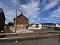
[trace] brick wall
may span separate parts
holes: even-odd
[[[19,24],[28,24],[28,19],[27,19],[22,16],[21,17],[16,19],[16,23]]]

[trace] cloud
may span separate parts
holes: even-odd
[[[27,18],[28,17],[31,21],[32,19],[31,24],[34,20],[35,21],[39,20],[35,18],[39,17],[38,16],[40,12],[39,13],[40,7],[39,9],[40,2],[39,1],[41,0],[34,1],[36,0],[32,0],[26,4],[22,4],[18,3],[20,4],[18,8],[21,10],[18,10],[18,16],[22,10],[24,14]],[[4,4],[2,0],[2,2],[0,2],[0,7],[4,9],[5,16],[7,20],[6,23],[12,21],[13,17],[14,18],[16,14],[15,15],[16,11],[15,13],[16,9],[15,11],[16,7],[15,8],[14,10],[13,7],[16,6],[16,2],[18,1],[14,0],[10,0],[9,2],[7,2],[8,0],[5,1],[6,4]],[[11,5],[11,6],[10,7],[10,5]]]
[[[0,8],[3,8],[6,19],[6,22],[5,23],[11,22],[14,17],[15,17],[16,13],[15,13],[16,10],[15,9],[11,9],[11,6],[9,6],[12,1],[9,2],[7,2],[7,0],[6,1],[4,4],[3,1],[0,2]],[[5,3],[8,3],[8,4],[5,4]],[[8,5],[9,4],[9,5]]]
[[[9,10],[4,10],[4,13],[6,18],[6,22],[5,23],[13,22],[13,18],[17,17],[16,16],[16,14],[15,10],[11,10],[13,9]]]
[[[60,18],[60,6],[58,9],[52,12],[50,17]]]
[[[10,0],[12,1],[10,2],[17,3],[17,0]]]
[[[58,19],[60,19],[60,6],[59,8],[60,2],[59,4],[60,0],[43,0],[42,4],[40,5],[44,5],[40,8],[42,9],[41,12],[43,13],[41,17],[43,16],[47,16],[43,18],[42,19],[43,22],[47,22],[48,24],[48,22],[53,23],[60,22]],[[47,12],[47,13],[46,14],[46,12]],[[48,13],[49,12],[51,13]],[[41,13],[40,12],[40,14],[41,14]],[[44,13],[45,13],[45,14],[44,15]]]
[[[27,4],[21,4],[20,7],[22,12],[23,10],[24,15],[30,19],[31,20],[33,20],[30,22],[34,21],[35,18],[36,20],[39,14],[40,14],[39,9],[40,11],[39,4],[40,6],[40,1],[38,0],[39,1],[34,1],[30,0],[32,1]]]
[[[54,7],[57,3],[58,5],[59,0],[50,0],[52,1],[47,0],[50,2],[46,4],[45,7],[43,7],[42,11],[44,11]]]
[[[6,18],[10,19],[10,20],[14,19],[12,18],[17,16],[16,15],[15,10],[10,10],[9,12],[9,9],[6,13]]]
[[[41,0],[31,0],[27,2],[27,0],[25,0],[25,2],[27,2],[26,4],[24,3],[22,4],[21,1],[19,0],[20,1],[18,7],[19,9],[18,9],[18,16],[20,13],[22,11],[24,15],[30,19],[30,23],[40,23],[40,22],[49,22],[54,20],[60,18],[60,15],[59,15],[60,13],[59,12],[60,12],[60,7],[58,7],[58,8],[53,10],[50,14],[49,13],[48,14],[46,13],[44,14],[44,11],[48,12],[48,11],[51,11],[51,10],[48,10],[54,7],[56,7],[56,5],[58,5],[58,3],[60,0],[42,0],[42,3],[40,3]],[[9,22],[12,21],[13,18],[15,17],[16,13],[15,11],[16,11],[16,3],[17,3],[17,0],[6,0],[6,1],[0,1],[0,8],[3,8],[4,9],[4,13],[5,13],[6,19],[8,20],[6,22]],[[46,17],[42,18],[42,16],[46,15]],[[43,12],[42,16],[40,14],[41,14],[40,12]],[[39,7],[40,5],[42,5],[42,7]],[[4,2],[6,2],[4,3]],[[24,1],[23,1],[24,2]],[[42,9],[42,10],[41,10]],[[40,10],[41,10],[41,11]],[[49,16],[48,15],[49,15]],[[40,16],[40,17],[39,17]],[[47,18],[48,17],[48,18]]]
[[[59,21],[60,17],[60,7],[57,8],[57,9],[52,12],[48,18],[43,18],[44,22],[53,23],[60,23],[60,19]]]

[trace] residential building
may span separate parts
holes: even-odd
[[[56,24],[52,23],[41,23],[42,27],[45,28],[51,28],[56,27]]]
[[[37,29],[41,30],[42,28],[46,29],[49,28],[53,29],[51,28],[56,27],[56,24],[52,23],[41,23],[39,24],[30,24],[28,29]]]
[[[17,27],[17,28],[21,29],[25,29],[28,28],[29,23],[29,19],[23,15],[22,11],[21,14],[12,20],[14,21],[14,26],[16,23]]]
[[[28,29],[42,29],[42,25],[40,24],[30,24]]]
[[[60,27],[60,23],[56,23],[56,27]]]

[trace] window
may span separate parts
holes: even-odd
[[[20,26],[23,27],[23,25]]]
[[[42,27],[47,27],[45,25]]]
[[[52,26],[52,25],[51,24],[51,26]]]
[[[37,29],[39,26],[39,24],[37,24],[36,27]]]
[[[18,25],[17,25],[18,27],[20,26]]]

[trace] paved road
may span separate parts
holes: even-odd
[[[50,37],[52,38],[41,39],[33,40],[24,40],[20,41],[22,40],[16,41],[17,40],[11,41],[5,41],[7,40],[3,41],[0,41],[0,45],[60,45],[59,38],[54,38]]]
[[[3,38],[0,38],[0,40],[4,40],[15,39],[13,40],[18,39],[25,39],[29,38],[27,39],[36,38],[41,38],[52,37],[58,37],[58,35],[60,35],[60,34],[51,34],[52,33],[48,34],[42,34],[36,33],[38,34],[17,34],[19,35],[13,34],[9,34],[5,36],[7,37]],[[0,35],[1,35],[1,34],[0,33]]]
[[[25,40],[16,40],[18,41],[14,40],[3,40],[5,41],[1,40],[3,41],[0,40],[0,45],[60,45],[59,38],[58,36],[58,38],[54,37],[52,37],[48,38],[42,38],[34,40],[33,39]],[[40,35],[36,34],[35,36],[48,36],[49,37],[51,35],[51,36],[56,35],[54,34],[52,35],[52,34],[44,35],[45,34],[42,35],[38,34]],[[32,35],[30,34],[25,35],[24,33],[24,35],[20,35],[18,36],[24,37],[29,36],[27,37],[32,36],[35,34]],[[60,35],[60,34],[59,33],[59,35]]]

